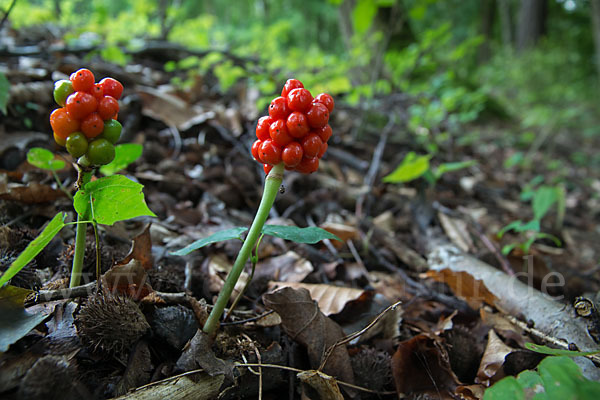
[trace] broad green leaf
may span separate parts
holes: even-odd
[[[524,224],[521,220],[515,220],[517,221],[513,221],[505,226],[497,233],[497,237],[501,239],[506,232],[518,229],[519,228]]]
[[[542,186],[536,190],[533,199],[532,206],[534,214],[534,219],[541,220],[546,214],[550,209],[553,204],[558,200],[558,192],[556,187],[548,186]]]
[[[478,162],[474,160],[470,160],[466,161],[448,163],[444,163],[439,166],[435,171],[435,176],[437,180],[444,174],[448,172],[452,172],[466,168],[474,165]]]
[[[7,115],[7,106],[9,95],[10,84],[8,80],[5,75],[1,72],[0,73],[0,110],[3,114]]]
[[[100,167],[100,172],[107,176],[113,175],[117,172],[126,168],[130,164],[134,162],[142,156],[143,146],[139,144],[130,143],[115,145],[115,159],[110,163]]]
[[[58,160],[54,159],[54,154],[50,151],[44,148],[35,147],[29,150],[27,154],[27,161],[31,164],[41,169],[57,171],[65,167],[65,162],[62,160]]]
[[[511,253],[513,249],[517,246],[517,243],[511,243],[513,244],[508,244],[502,247],[501,251],[504,256],[505,254],[505,256]]]
[[[183,256],[188,254],[193,251],[208,245],[215,243],[232,239],[238,239],[242,240],[241,234],[249,229],[245,227],[236,227],[233,228],[217,232],[205,238],[200,239],[181,249],[170,253],[173,255]]]
[[[523,389],[514,377],[510,376],[497,382],[491,387],[487,389],[484,393],[483,400],[525,400],[525,395]]]
[[[66,213],[62,212],[56,215],[33,241],[28,244],[21,254],[17,257],[6,271],[0,277],[0,288],[20,271],[24,267],[37,256],[65,225],[64,221],[66,217]]]
[[[265,225],[262,230],[263,234],[269,235],[299,243],[304,243],[313,244],[325,239],[341,240],[339,237],[321,228],[315,227],[310,227],[302,228],[294,226]]]
[[[353,11],[353,22],[355,31],[359,34],[363,34],[368,30],[372,23],[377,12],[378,7],[374,0],[358,0],[358,1]]]
[[[42,314],[31,314],[24,309],[24,299],[33,291],[12,286],[11,285],[0,288],[0,328],[0,353],[7,351],[10,345],[16,342],[28,333],[36,326],[43,321],[46,315]]]
[[[539,232],[540,230],[540,221],[538,220],[533,220],[526,223],[515,229],[516,232],[534,231]]]
[[[575,351],[560,349],[556,349],[543,345],[539,345],[532,343],[525,343],[525,347],[530,350],[538,353],[550,355],[570,356],[571,357],[592,355],[596,354],[600,354],[600,350],[585,352],[579,351]]]
[[[399,182],[409,182],[422,176],[430,167],[429,162],[431,155],[418,156],[413,152],[410,151],[399,166],[391,173],[383,178],[384,182],[398,183]]]
[[[583,380],[580,368],[573,360],[568,357],[562,356],[546,357],[538,366],[538,372],[543,382],[544,388],[550,399],[581,399],[576,395],[578,383]]]
[[[536,394],[532,399],[539,400],[547,400],[548,398],[543,388],[543,382],[539,374],[535,371],[529,370],[525,370],[520,373],[517,377],[517,381],[522,388],[527,392],[525,393],[532,392]]]
[[[144,185],[134,182],[123,175],[113,175],[90,182],[77,192],[74,198],[74,206],[77,212],[81,215],[88,215],[96,220],[99,224],[111,225],[117,222],[141,216],[156,216],[147,206],[144,199],[144,195],[142,191]],[[90,201],[93,207],[90,210]],[[91,210],[93,214],[87,212]]]

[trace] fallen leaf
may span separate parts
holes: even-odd
[[[321,312],[327,316],[340,313],[348,303],[359,299],[365,292],[364,290],[339,286],[335,286],[326,284],[313,284],[293,282],[269,282],[269,289],[288,287],[298,289],[303,288],[309,291],[312,298],[317,301]]]
[[[20,202],[28,204],[36,204],[53,202],[62,197],[66,197],[66,194],[60,190],[54,189],[50,186],[40,184],[36,182],[31,182],[26,185],[12,183],[8,183],[0,181],[0,199]]]
[[[306,347],[311,367],[315,369],[320,366],[323,356],[330,347],[344,337],[343,332],[339,325],[327,317],[320,311],[317,303],[312,299],[308,290],[304,288],[294,289],[290,287],[285,287],[274,292],[263,295],[263,301],[266,306],[279,314],[282,320],[282,327],[288,336]],[[353,383],[354,379],[349,356],[345,346],[337,346],[331,353],[322,371],[327,374],[348,383]]]
[[[455,218],[453,218],[441,212],[438,212],[438,218],[446,234],[451,241],[462,250],[466,252],[475,247],[468,231],[467,224],[465,221]]]
[[[191,127],[191,123],[199,123],[203,122],[207,119],[205,115],[210,118],[215,117],[213,112],[206,113],[197,107],[193,107],[180,98],[163,90],[148,87],[138,88],[138,93],[142,99],[143,103],[142,113],[147,116],[162,122],[169,126],[176,127],[181,130]]]
[[[272,257],[258,263],[255,273],[254,278],[265,277],[272,280],[287,282],[300,282],[306,278],[314,269],[312,263],[306,259],[301,257],[296,253],[292,251],[289,251],[277,257]]]
[[[118,292],[129,296],[136,300],[141,300],[152,292],[152,288],[148,282],[148,278],[147,273],[139,261],[133,259],[125,265],[115,265],[103,275],[103,282],[110,292]]]
[[[31,314],[24,309],[24,300],[32,291],[8,285],[0,288],[0,325],[2,328],[0,331],[0,353],[7,351],[10,345],[16,342],[28,333],[46,318],[46,315],[41,313],[35,314]]]
[[[459,382],[458,379],[452,371],[447,356],[440,345],[436,343],[437,339],[425,334],[420,334],[399,344],[397,349],[392,358],[392,370],[397,393],[407,396],[411,394],[432,393],[434,398],[451,398]]]
[[[511,353],[513,349],[505,344],[496,334],[493,329],[488,332],[488,341],[478,370],[477,377],[478,382],[488,386],[497,380],[503,377],[501,369],[507,355]]]
[[[201,372],[191,375],[173,377],[148,385],[144,386],[138,390],[126,394],[114,399],[117,400],[145,400],[164,399],[181,400],[185,399],[204,400],[211,400],[218,397],[219,390],[225,379],[224,375],[211,376],[206,373]]]
[[[304,384],[309,385],[313,390],[317,392],[319,400],[344,400],[336,380],[332,377],[321,372],[313,370],[308,371],[304,371],[297,374],[298,379]]]
[[[485,303],[491,306],[495,305],[497,300],[496,296],[490,292],[482,281],[474,278],[472,275],[464,271],[457,271],[449,269],[443,269],[441,270],[431,270],[425,273],[424,276],[447,284],[457,296],[465,300],[473,309],[477,310]]]
[[[178,371],[189,371],[201,368],[211,376],[226,376],[233,380],[233,370],[234,366],[232,361],[228,360],[223,360],[217,357],[212,350],[212,342],[209,336],[201,330],[199,328],[195,335],[186,345],[180,357],[177,361],[175,366]]]
[[[137,260],[145,270],[149,270],[153,268],[152,243],[150,232],[151,224],[148,224],[144,231],[133,239],[132,247],[129,253],[117,264],[127,264],[133,259]]]
[[[358,239],[359,237],[358,229],[354,226],[344,224],[329,222],[325,222],[319,227],[339,237],[343,241],[332,241],[333,245],[338,248],[344,245],[344,243],[348,240]]]

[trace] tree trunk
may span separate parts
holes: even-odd
[[[533,47],[541,37],[545,34],[546,28],[547,4],[547,0],[521,0],[518,18],[517,37],[517,50],[520,51]]]
[[[501,27],[501,34],[503,45],[506,47],[511,47],[513,43],[512,22],[511,14],[510,5],[508,0],[498,0],[497,4]]]
[[[495,9],[494,4],[495,0],[482,0],[480,3],[480,34],[485,38],[479,49],[479,55],[478,53],[479,62],[482,63],[486,61],[490,58],[490,41],[492,36],[492,32],[495,15]]]
[[[596,67],[598,75],[598,79],[600,80],[600,0],[591,0],[591,9],[593,30],[593,34],[596,54],[595,55]]]

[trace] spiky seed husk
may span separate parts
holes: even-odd
[[[109,292],[99,292],[89,298],[86,305],[82,307],[76,319],[78,333],[85,345],[92,350],[112,355],[119,355],[126,352],[147,332],[150,327],[142,312],[134,301],[127,297],[119,295],[114,295]]]

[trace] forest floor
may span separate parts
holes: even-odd
[[[317,370],[337,379],[344,397],[367,398],[481,398],[486,387],[507,375],[534,368],[543,356],[524,348],[527,342],[592,351],[595,319],[578,316],[573,304],[581,295],[593,304],[600,289],[599,172],[572,164],[568,154],[579,144],[552,138],[528,157],[528,167],[506,166],[505,162],[518,150],[502,136],[515,122],[490,120],[466,128],[475,139],[444,144],[431,162],[435,167],[445,162],[476,160],[469,168],[443,174],[433,187],[418,180],[407,184],[382,183],[382,177],[393,171],[409,151],[419,151],[401,120],[377,128],[369,125],[371,111],[350,107],[339,97],[331,121],[334,133],[318,172],[308,175],[287,172],[268,223],[322,227],[343,239],[306,245],[266,236],[262,241],[256,271],[241,301],[212,342],[197,332],[241,245],[236,240],[215,244],[181,257],[170,254],[198,239],[234,226],[248,226],[261,198],[264,170],[250,155],[256,120],[266,112],[255,108],[258,93],[240,83],[223,95],[210,75],[197,77],[195,87],[181,91],[169,84],[174,74],[164,72],[162,54],[141,51],[126,68],[84,57],[84,53],[32,48],[17,57],[16,47],[0,54],[0,64],[11,84],[8,114],[0,121],[0,270],[4,270],[59,210],[75,218],[72,203],[58,188],[51,174],[27,164],[26,155],[31,147],[44,147],[56,152],[47,120],[53,108],[52,84],[83,65],[99,76],[113,76],[126,86],[118,118],[124,126],[124,141],[143,144],[143,156],[123,173],[144,185],[145,200],[156,216],[100,227],[101,269],[106,280],[115,265],[136,259],[145,267],[139,276],[132,273],[129,284],[145,289],[128,298],[96,293],[94,282],[67,298],[27,297],[26,312],[45,316],[35,328],[9,340],[10,348],[0,355],[0,398],[54,398],[173,397],[184,392],[192,398],[301,398],[340,398],[333,381],[316,379]],[[541,231],[559,238],[561,246],[549,239],[535,240],[527,254],[516,248],[506,257],[500,251],[503,245],[527,241],[526,233],[509,232],[500,240],[496,235],[508,223],[533,219],[532,203],[521,198],[538,174],[550,181],[559,174],[566,183],[563,218],[555,205],[541,223]],[[75,229],[65,228],[37,258],[14,278],[10,284],[49,295],[68,285]],[[89,283],[95,280],[95,246],[90,228],[84,269]],[[66,152],[57,153],[69,163],[57,176],[73,192],[77,174]],[[408,104],[394,96],[377,100],[399,111]],[[589,359],[577,361],[588,377],[599,377]],[[560,161],[564,168],[548,172],[548,160]],[[520,293],[517,278],[535,289]],[[344,336],[362,331],[349,343],[338,343]],[[100,346],[94,339],[99,335],[106,338]],[[248,280],[249,265],[241,280]]]

